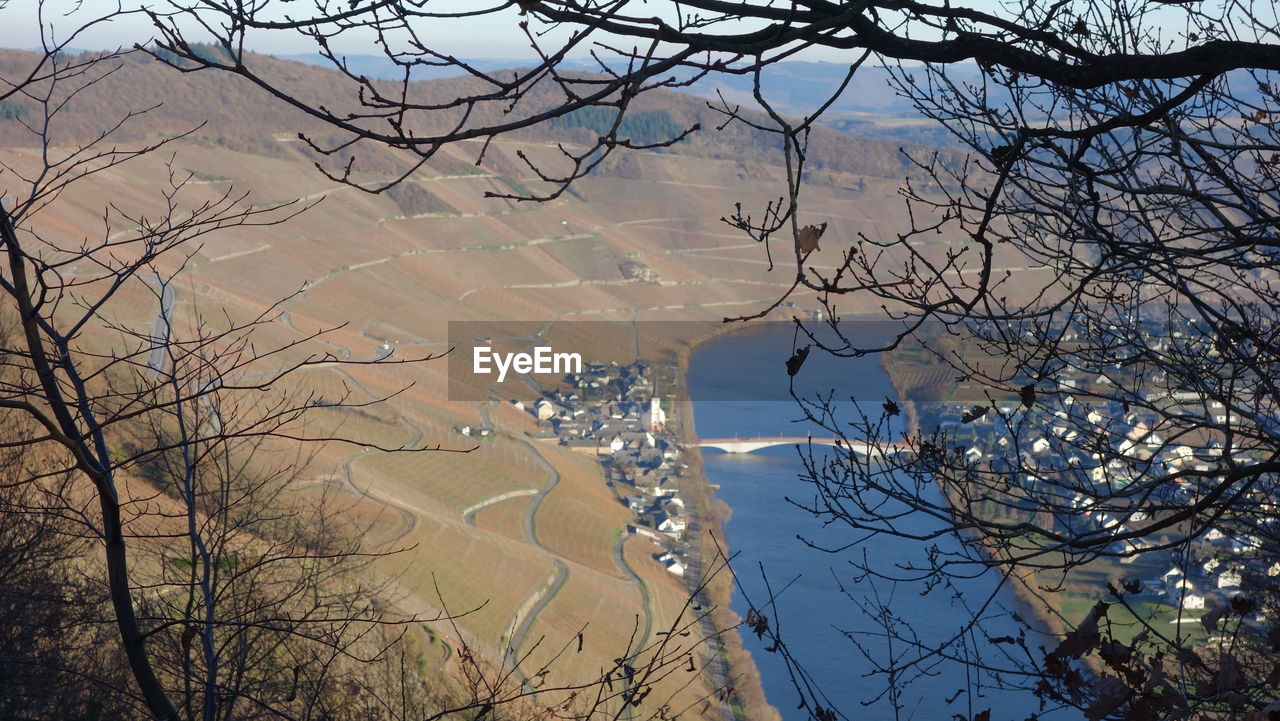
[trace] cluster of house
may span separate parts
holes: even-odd
[[[621,501],[635,514],[635,522],[629,525],[629,533],[651,539],[658,547],[653,557],[674,575],[684,576],[690,546],[687,541],[691,517],[677,484],[687,466],[680,462],[681,449],[653,381],[650,364],[642,360],[629,364],[585,364],[581,373],[567,375],[564,386],[547,392],[530,407],[519,401],[514,405],[533,414],[538,423],[537,439],[556,443],[599,458],[605,470],[607,482]]]
[[[1218,605],[1237,595],[1248,595],[1250,590],[1265,587],[1274,588],[1280,584],[1280,561],[1270,554],[1259,554],[1258,539],[1247,535],[1238,539],[1214,527],[1200,539],[1192,543],[1185,554],[1174,555],[1175,561],[1160,578],[1144,582],[1151,589],[1162,593],[1169,602],[1186,610],[1204,609],[1207,605]],[[1260,611],[1252,620],[1258,623],[1267,620]]]
[[[1005,403],[944,403],[921,409],[922,427],[942,429],[949,445],[971,468],[1003,475],[1030,492],[1018,495],[1059,499],[1055,522],[1069,530],[1115,537],[1109,549],[1125,564],[1141,558],[1145,567],[1154,558],[1171,568],[1160,577],[1143,580],[1145,589],[1160,593],[1168,604],[1188,610],[1201,609],[1260,588],[1275,588],[1280,582],[1280,551],[1262,538],[1276,533],[1259,533],[1266,523],[1280,524],[1280,499],[1270,484],[1257,484],[1233,502],[1252,509],[1264,525],[1246,527],[1231,521],[1211,521],[1195,541],[1176,543],[1180,525],[1154,538],[1142,529],[1203,498],[1220,480],[1220,470],[1228,459],[1234,467],[1256,464],[1258,452],[1241,446],[1226,449],[1224,428],[1241,423],[1239,416],[1202,392],[1171,388],[1167,377],[1144,377],[1145,390],[1131,402],[1100,400],[1116,381],[1105,373],[1087,375],[1067,369],[1057,383],[1062,393],[1050,398],[1042,397],[1033,411],[1026,411],[1016,399]],[[1139,493],[1128,492],[1136,481],[1155,478],[1167,480]],[[1167,419],[1179,418],[1175,431]],[[1157,541],[1169,548],[1156,551]]]

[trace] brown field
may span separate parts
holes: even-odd
[[[650,594],[652,608],[654,632],[672,629],[675,624],[679,624],[686,611],[689,595],[683,581],[667,571],[654,557],[664,551],[660,545],[646,538],[633,535],[626,540],[623,548],[624,558],[628,565],[644,582]]]
[[[462,454],[442,452],[430,452],[419,454],[383,454],[361,463],[359,470],[376,477],[378,482],[392,484],[406,502],[447,508],[456,518],[461,510],[477,502],[508,491],[524,489],[536,484],[543,479],[536,479],[532,485],[529,471],[521,473],[519,464],[505,463],[494,455],[477,452]]]
[[[561,557],[613,576],[622,576],[613,561],[612,545],[625,530],[625,526],[631,519],[631,513],[614,499],[613,495],[605,485],[603,475],[593,458],[547,446],[542,453],[560,472],[560,482],[546,497],[535,518],[538,538],[547,548]]]
[[[557,664],[547,680],[552,683],[599,673],[599,658],[616,658],[624,655],[634,632],[643,629],[643,621],[637,619],[640,594],[633,584],[578,566],[570,566],[568,581],[537,617],[520,649],[522,653],[533,652],[523,668],[538,669],[557,651],[574,641],[580,630],[584,636],[584,654],[576,654],[576,642],[569,646],[570,650]]]
[[[475,610],[460,620],[460,626],[497,647],[515,611],[552,571],[552,564],[547,557],[523,543],[462,525],[461,520],[422,516],[415,531],[403,537],[402,543],[417,546],[413,551],[386,559],[381,565],[387,569],[400,574],[402,584],[411,592],[435,604],[433,584],[438,585],[450,610],[456,612]]]
[[[649,636],[642,640],[646,619],[626,611],[638,601],[637,589],[628,583],[572,566],[564,587],[539,615],[521,650],[531,654],[525,668],[537,669],[557,652],[564,650],[564,655],[553,663],[553,672],[547,676],[549,683],[598,673],[598,667],[592,667],[589,654],[615,658],[639,651],[642,661],[661,653],[672,659],[670,668],[653,668],[654,678],[665,678],[657,687],[649,703],[677,708],[691,707],[691,713],[697,718],[703,699],[711,692],[702,678],[684,671],[688,660],[680,651],[688,651],[696,658],[695,667],[701,667],[703,660],[699,629],[689,625],[690,618],[686,616],[673,627],[655,620]],[[583,633],[583,654],[576,654],[576,635]],[[664,633],[670,628],[675,628],[675,635]],[[582,619],[593,619],[584,628]]]
[[[530,500],[529,496],[519,496],[485,507],[474,514],[474,525],[482,530],[498,534],[520,542],[525,540],[523,522]]]

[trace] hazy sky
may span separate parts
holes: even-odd
[[[525,58],[534,56],[528,40],[518,28],[519,17],[514,7],[493,15],[422,27],[423,37],[440,51],[468,57]],[[66,12],[81,4],[73,0],[48,0],[42,5],[36,0],[0,0],[0,47],[35,48],[40,46],[40,16],[47,31],[60,40],[80,26],[94,14],[111,5],[112,0],[84,0],[82,8],[68,16]],[[97,26],[77,37],[71,46],[81,49],[105,49],[145,42],[154,37],[155,32],[146,16],[137,14]],[[252,50],[272,54],[293,54],[315,52],[314,44],[295,33],[275,33],[249,37]],[[334,45],[338,50],[350,54],[378,54],[369,37],[353,36]],[[437,7],[473,10],[491,4],[496,7],[503,4],[503,0],[439,0]],[[849,55],[840,51],[815,51],[804,55],[803,59],[839,61]],[[126,8],[146,6],[162,11],[170,6],[162,0],[121,0]],[[586,56],[589,48],[583,46],[576,56]],[[543,43],[544,47],[554,47],[548,37]]]
[[[110,4],[110,0],[87,0],[78,11],[66,14],[78,4],[69,0],[49,0],[42,5],[36,0],[0,0],[0,47],[33,48],[40,46],[38,29],[43,21],[47,34],[51,31],[55,38],[62,39]],[[529,56],[528,42],[517,30],[518,17],[513,9],[495,16],[453,23],[434,32],[428,27],[426,37],[451,52],[470,55],[511,56]],[[98,25],[78,37],[73,46],[86,49],[104,49],[148,41],[156,34],[145,15],[135,14]],[[314,52],[314,44],[294,33],[274,33],[251,37],[253,49],[263,53],[282,54]],[[366,38],[352,37],[341,50],[351,53],[377,53]],[[160,11],[169,8],[165,2],[141,2],[126,0],[123,5],[128,8],[147,6]],[[480,3],[472,0],[465,4],[474,9]]]

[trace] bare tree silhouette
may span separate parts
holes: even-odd
[[[79,7],[68,16],[76,28],[58,37],[42,22],[42,49],[22,72],[0,80],[0,98],[33,154],[18,154],[0,164],[5,196],[0,207],[1,286],[7,330],[0,339],[0,446],[11,472],[0,488],[1,707],[13,718],[299,719],[484,717],[632,718],[673,712],[664,698],[701,685],[700,668],[718,652],[717,632],[707,630],[706,612],[689,607],[655,640],[619,639],[617,665],[569,684],[544,682],[553,663],[576,650],[566,647],[532,670],[531,650],[515,664],[469,649],[457,629],[458,678],[426,685],[408,631],[425,621],[449,624],[450,615],[417,616],[398,611],[396,591],[369,565],[393,550],[361,548],[338,493],[296,489],[317,447],[346,444],[388,452],[468,450],[390,446],[309,421],[318,411],[362,408],[385,400],[316,392],[289,380],[317,365],[395,364],[432,360],[400,356],[353,362],[316,349],[328,329],[271,345],[259,332],[280,319],[284,299],[247,317],[201,308],[183,274],[204,241],[218,233],[281,224],[306,209],[295,204],[255,208],[237,190],[211,196],[170,155],[156,194],[142,201],[122,195],[103,201],[99,234],[81,237],[56,218],[83,182],[146,156],[161,157],[196,129],[172,129],[161,139],[132,140],[128,131],[152,109],[140,108],[102,122],[87,140],[64,127],[69,110],[135,51],[73,52],[80,36],[131,11]]]

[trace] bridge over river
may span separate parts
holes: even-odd
[[[834,438],[773,436],[766,437],[738,438],[700,438],[699,446],[703,448],[714,448],[730,454],[748,453],[766,448],[782,445],[808,445],[806,444],[847,447],[859,454],[866,455],[874,449],[867,443],[856,441],[841,441],[838,445]],[[902,444],[882,444],[880,448],[899,452],[907,447]]]

